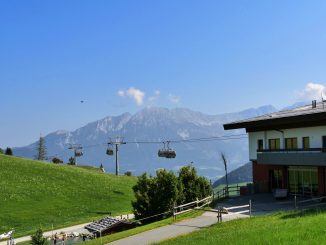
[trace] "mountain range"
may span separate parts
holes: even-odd
[[[248,162],[248,143],[246,138],[208,141],[197,141],[189,142],[182,140],[244,134],[245,130],[224,131],[223,124],[229,122],[257,116],[277,111],[275,107],[268,105],[233,113],[214,115],[209,115],[183,108],[169,109],[158,107],[147,107],[134,114],[124,113],[118,116],[109,116],[97,121],[95,121],[73,131],[58,130],[45,136],[48,156],[57,156],[66,162],[74,153],[68,149],[70,144],[80,144],[84,147],[83,156],[77,159],[77,163],[98,166],[102,163],[108,172],[115,172],[115,157],[106,155],[107,142],[117,136],[123,137],[127,144],[119,146],[120,174],[130,170],[135,176],[144,172],[154,173],[158,168],[166,168],[176,171],[182,166],[189,164],[195,166],[200,174],[214,180],[224,175],[224,166],[220,157],[221,151],[226,155],[230,171]],[[159,158],[157,152],[164,145],[155,143],[169,140],[182,141],[178,143],[171,143],[170,147],[174,149],[177,155],[175,159]],[[24,147],[14,148],[14,155],[32,158],[36,155],[36,142]]]

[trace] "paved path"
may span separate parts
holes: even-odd
[[[82,233],[82,230],[83,232],[85,226],[89,224],[90,223],[84,223],[86,224],[82,224],[64,228],[59,229],[51,231],[45,232],[44,231],[44,236],[47,237],[51,236],[53,234],[62,232],[69,233],[75,232]],[[15,241],[16,243],[23,242],[31,240],[31,236],[30,235],[28,236],[21,237],[19,238],[15,238]],[[2,241],[1,243],[0,241],[0,245],[7,245],[7,241]],[[134,218],[134,216],[133,214],[129,214],[128,216],[130,219]],[[123,215],[122,217],[123,219],[127,218],[127,215]],[[114,218],[121,218],[121,216],[117,216]]]
[[[213,212],[206,212],[201,216],[186,220],[170,225],[165,226],[134,235],[123,239],[112,242],[110,245],[141,245],[150,244],[158,242],[195,231],[212,225],[217,223],[217,213]],[[247,215],[230,213],[223,215],[223,222],[239,218],[250,217]]]

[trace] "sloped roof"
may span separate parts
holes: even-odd
[[[233,129],[246,128],[247,131],[257,131],[271,129],[280,129],[300,127],[304,127],[322,125],[326,125],[326,102],[318,102],[314,109],[311,104],[299,107],[293,109],[280,111],[256,117],[229,123],[223,125],[225,130]]]

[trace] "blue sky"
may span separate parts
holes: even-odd
[[[59,129],[73,130],[89,122],[111,115],[115,115],[128,111],[133,113],[147,106],[184,107],[210,114],[239,111],[247,108],[270,104],[280,108],[304,99],[309,99],[325,89],[326,68],[326,1],[320,1],[165,1],[30,1],[0,1],[0,102],[2,106],[2,115],[0,119],[0,147],[25,145],[36,140],[40,133],[46,134]],[[82,105],[79,100],[86,100]],[[308,83],[314,83],[309,88]]]

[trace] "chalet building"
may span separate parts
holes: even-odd
[[[314,101],[309,105],[289,110],[277,112],[257,117],[225,124],[223,129],[228,130],[245,128],[249,139],[249,155],[253,165],[253,181],[257,191],[264,192],[268,192],[278,188],[287,189],[289,193],[300,195],[316,196],[325,194],[326,190],[325,171],[326,173],[326,102],[319,102]]]

